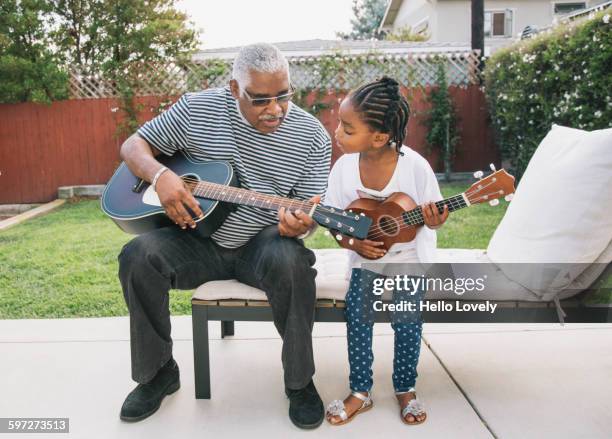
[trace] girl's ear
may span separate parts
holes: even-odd
[[[378,132],[374,133],[373,146],[379,148],[385,146],[389,143],[390,139],[390,138],[389,134],[385,133]]]

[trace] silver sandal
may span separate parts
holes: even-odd
[[[341,400],[333,400],[328,406],[326,410],[326,418],[329,423],[334,426],[343,425],[351,421],[355,416],[368,410],[373,407],[373,402],[370,391],[367,396],[360,393],[351,391],[351,395],[362,401],[361,407],[349,416],[347,415],[344,402]],[[331,416],[340,416],[341,421],[335,423],[331,421]]]
[[[415,393],[415,398],[409,401],[409,402],[405,407],[401,408],[401,413],[400,414],[403,422],[408,425],[417,425],[423,423],[427,418],[424,405],[416,396],[416,391],[414,387],[413,387],[403,392],[395,392],[396,396],[408,393]],[[408,422],[406,419],[406,415],[410,414],[414,417],[415,421],[413,422]],[[425,418],[419,421],[416,417],[420,415],[425,415]]]

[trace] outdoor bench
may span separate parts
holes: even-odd
[[[221,337],[234,335],[234,321],[273,321],[271,309],[263,291],[233,280],[207,282],[199,287],[194,293],[192,299],[192,318],[195,382],[195,395],[197,399],[207,399],[211,398],[208,321],[221,321]],[[488,296],[478,301],[452,295],[453,300],[460,300],[472,303],[483,303],[485,299],[498,305],[494,314],[486,312],[444,312],[426,311],[422,313],[423,321],[445,323],[457,322],[500,323],[559,322],[558,308],[553,301],[543,302],[528,296],[528,292],[518,289],[498,295],[498,301]],[[347,251],[342,249],[316,250],[317,288],[317,299],[315,313],[315,322],[344,322],[344,298],[348,285],[346,277]],[[584,293],[561,301],[566,322],[592,322],[596,319],[607,321],[609,310],[603,307],[591,306],[584,303]],[[438,259],[448,263],[486,262],[487,258],[484,250],[438,249]],[[389,322],[389,313],[376,312],[375,322]],[[427,298],[429,302],[451,297]]]

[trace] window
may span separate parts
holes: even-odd
[[[484,24],[484,29],[485,37],[512,37],[513,17],[513,11],[509,10],[503,11],[485,11]]]
[[[429,26],[429,18],[428,16],[423,19],[419,21],[415,24],[413,28],[413,32],[420,35],[424,35],[427,33]]]
[[[554,13],[562,15],[563,14],[567,14],[573,12],[577,10],[586,9],[586,2],[574,2],[572,3],[554,3]]]

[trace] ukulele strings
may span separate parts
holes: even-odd
[[[483,195],[471,199],[473,193],[482,191],[494,183],[490,182],[477,189],[474,191],[467,191],[464,193],[471,205],[482,200],[486,200],[491,194]],[[404,213],[407,214],[409,220],[419,220],[421,223],[422,215],[422,207],[420,212],[417,211],[418,207],[412,210]],[[370,238],[377,239],[388,235],[387,231],[384,230],[384,226],[379,226],[380,230],[367,237]],[[400,224],[399,227],[390,226],[399,233],[402,230],[417,224]],[[451,207],[461,207],[461,203],[459,200],[455,202],[445,203],[451,205]],[[404,218],[402,216],[398,217],[390,218],[397,224],[398,219],[400,221]],[[462,194],[458,194],[448,199],[456,198]]]

